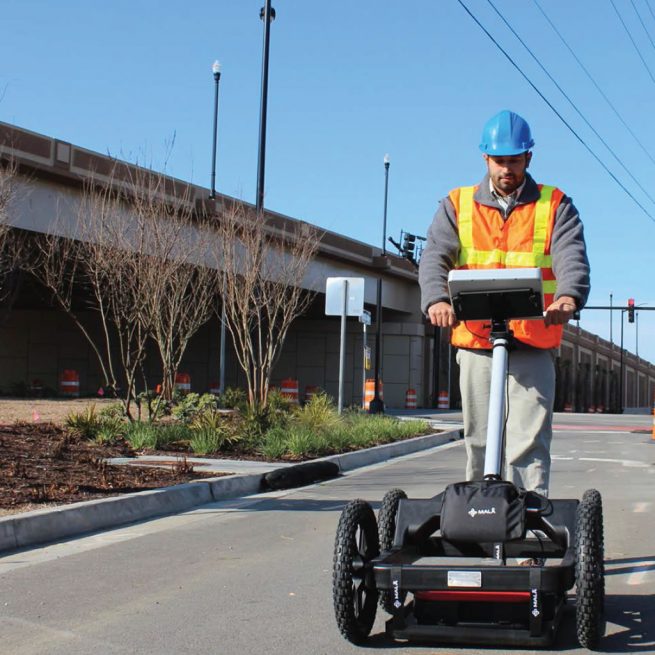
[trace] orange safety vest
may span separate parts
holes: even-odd
[[[516,206],[505,221],[497,209],[477,203],[473,198],[476,186],[458,188],[450,192],[449,196],[456,211],[460,246],[457,269],[541,268],[542,273],[545,308],[553,302],[557,283],[552,268],[551,241],[556,211],[564,195],[562,191],[553,186],[539,185],[540,197],[536,202]],[[545,349],[559,347],[564,329],[562,325],[546,327],[543,319],[511,320],[509,326],[517,340],[535,347]],[[476,349],[488,349],[492,347],[489,341],[490,329],[489,321],[464,321],[452,330],[451,343],[458,347]]]

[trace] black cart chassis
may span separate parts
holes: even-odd
[[[549,538],[520,540],[501,544],[454,544],[432,534],[439,529],[440,495],[428,500],[400,500],[393,547],[368,563],[367,587],[389,592],[394,608],[392,617],[387,623],[387,632],[393,639],[436,641],[443,643],[467,642],[473,644],[501,643],[511,645],[542,647],[551,645],[568,592],[575,584],[575,556],[572,544],[578,500],[552,500],[548,514],[538,513],[528,517],[528,530],[538,530]],[[506,558],[526,558],[531,557],[549,558],[548,566],[505,565]],[[411,592],[414,600],[404,605],[404,592]]]

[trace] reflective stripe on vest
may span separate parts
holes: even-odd
[[[473,243],[473,197],[476,187],[462,187],[460,190],[458,220],[458,228],[461,247],[458,263],[460,267],[469,265],[487,267],[525,267],[552,268],[552,257],[545,252],[551,201],[555,187],[544,185],[541,190],[541,197],[536,201],[532,252],[508,252],[497,249],[484,251],[475,249]],[[555,294],[557,285],[555,280],[545,280],[543,284],[543,290],[545,294]]]

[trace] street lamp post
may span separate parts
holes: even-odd
[[[384,405],[379,393],[381,342],[382,308],[382,278],[378,277],[377,283],[376,324],[376,343],[374,373],[374,396],[369,405],[369,413],[375,414],[384,412]],[[386,259],[386,240],[387,218],[388,182],[390,160],[389,155],[385,154],[384,158],[385,178],[383,219],[383,229],[382,256]]]
[[[215,185],[216,177],[217,136],[218,116],[219,85],[221,74],[221,67],[220,63],[217,59],[212,66],[212,71],[215,82],[214,111],[213,122],[213,138],[212,161],[211,183],[210,198],[214,199],[216,194],[216,189]]]
[[[264,37],[262,67],[261,100],[260,109],[260,120],[257,179],[256,202],[256,211],[259,216],[263,210],[265,167],[266,134],[267,112],[268,78],[270,35],[270,25],[276,16],[275,10],[271,6],[271,0],[266,0],[265,6],[260,9],[260,19],[264,21]]]
[[[212,66],[212,71],[215,83],[213,131],[212,165],[210,198],[214,199],[216,195],[215,181],[216,177],[217,139],[218,115],[219,85],[221,74],[221,67],[220,63],[217,59]],[[225,391],[225,363],[226,341],[226,318],[225,293],[221,299],[222,306],[221,311],[220,342],[219,353],[219,390],[221,394]]]

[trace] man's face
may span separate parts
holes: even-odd
[[[508,156],[491,156],[484,154],[483,156],[487,164],[489,174],[495,189],[503,195],[508,195],[515,191],[523,182],[525,178],[525,174],[531,159],[532,152],[526,152],[518,155]]]

